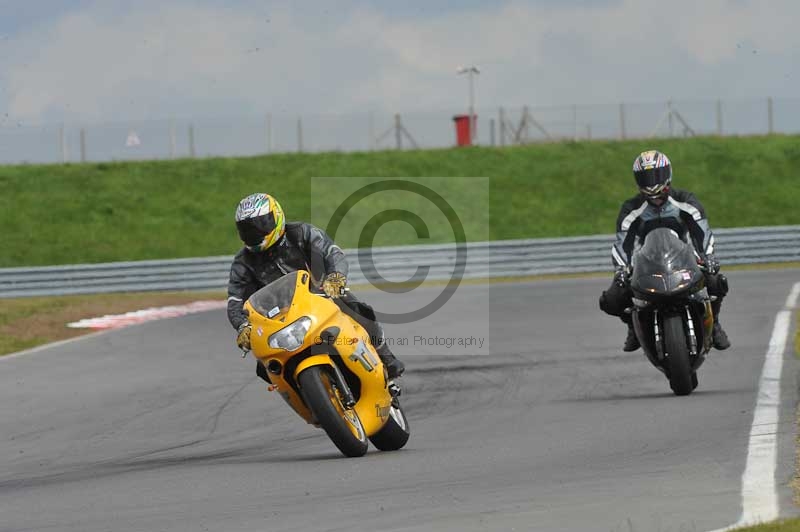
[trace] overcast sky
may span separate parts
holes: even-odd
[[[0,0],[0,119],[7,122],[101,122],[172,117],[240,116],[255,113],[346,113],[354,110],[405,111],[462,107],[466,100],[466,80],[454,72],[459,65],[476,64],[483,70],[477,82],[477,103],[482,107],[647,101],[677,99],[753,98],[795,96],[800,75],[800,3],[796,0],[553,0],[509,1],[401,0],[373,2],[358,0],[276,2],[245,0],[72,0]]]

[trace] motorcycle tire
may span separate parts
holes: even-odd
[[[393,405],[390,410],[389,418],[382,429],[369,438],[373,445],[378,449],[382,451],[393,451],[402,448],[407,442],[410,436],[410,431],[407,419],[398,402],[397,406]]]
[[[368,442],[364,428],[356,412],[352,409],[346,409],[343,405],[333,377],[323,366],[312,366],[301,373],[298,377],[298,382],[307,405],[312,412],[318,423],[325,431],[330,439],[345,456],[352,457],[362,456],[367,452]]]
[[[670,386],[675,395],[682,396],[689,395],[694,388],[692,380],[692,371],[682,317],[678,315],[664,317],[663,323],[665,348],[667,359]]]

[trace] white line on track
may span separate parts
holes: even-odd
[[[742,515],[736,523],[728,527],[710,532],[721,532],[741,527],[774,520],[779,517],[779,508],[776,481],[778,426],[780,410],[780,382],[786,345],[791,325],[792,310],[796,308],[797,302],[800,295],[800,283],[795,283],[792,288],[783,309],[777,313],[759,383],[758,395],[750,433],[746,465],[742,478]]]

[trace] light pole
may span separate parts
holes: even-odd
[[[476,134],[474,104],[474,74],[480,74],[480,71],[475,65],[467,67],[460,67],[456,70],[458,74],[468,74],[469,86],[469,113],[470,135],[470,145],[475,143]]]

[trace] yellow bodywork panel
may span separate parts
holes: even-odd
[[[257,310],[250,298],[244,305],[252,325],[251,345],[254,356],[267,367],[273,390],[277,391],[295,411],[309,423],[315,423],[313,415],[296,389],[299,375],[306,369],[316,366],[334,366],[333,356],[339,355],[343,363],[360,381],[360,395],[354,409],[369,437],[381,429],[388,419],[392,398],[388,391],[385,369],[369,340],[367,333],[360,325],[341,310],[331,299],[311,292],[309,286],[310,274],[301,270],[283,278],[281,287],[286,293],[285,301],[278,299],[277,304],[268,309],[262,307]],[[311,320],[308,329],[300,341],[297,334],[292,337],[300,344],[290,350],[269,346],[270,339],[277,333],[304,318]],[[291,287],[285,286],[289,276],[294,276],[295,283],[293,293],[289,294]],[[293,368],[290,377],[285,374],[286,366]],[[292,360],[299,356],[304,357],[299,362]],[[261,290],[269,290],[272,284]]]

